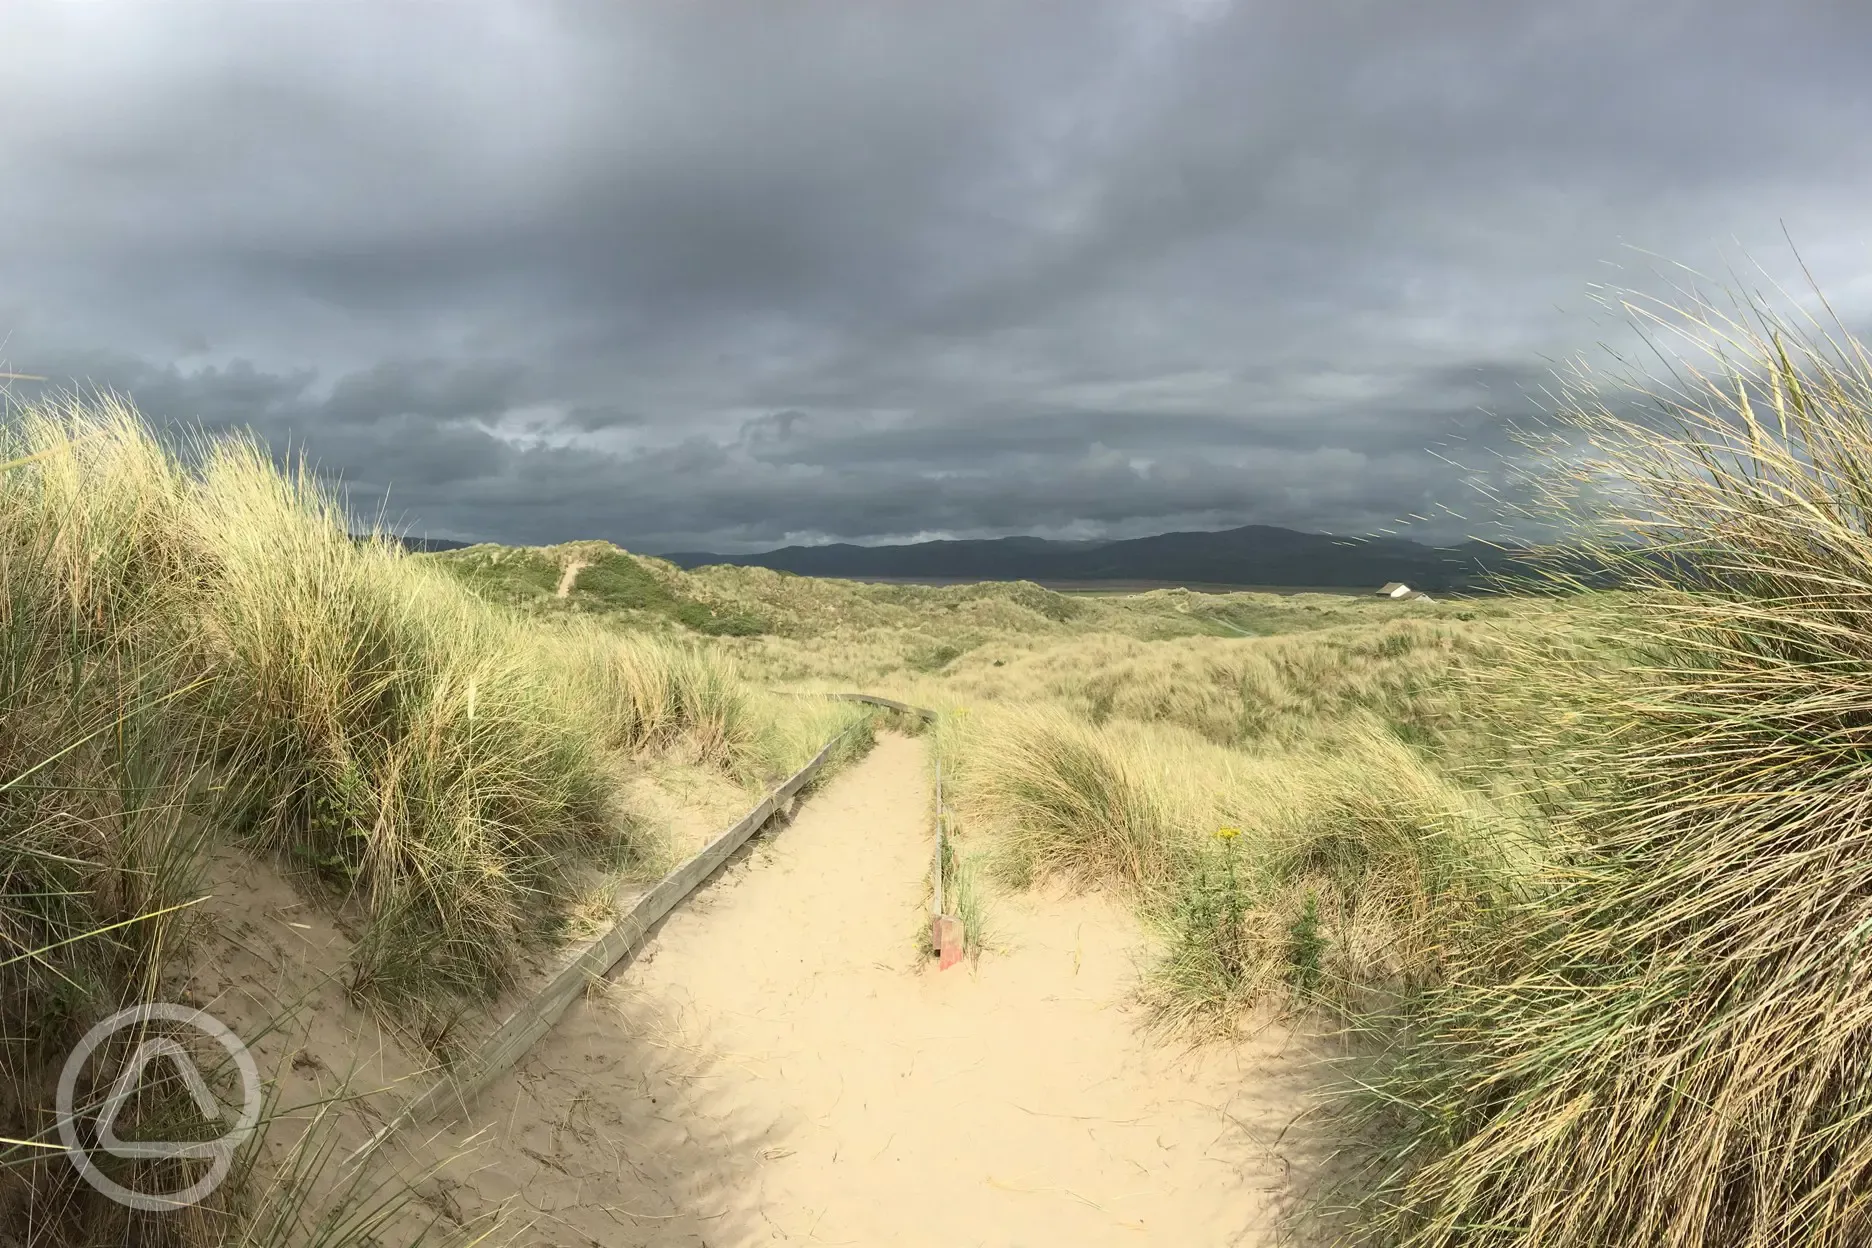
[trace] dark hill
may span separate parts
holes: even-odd
[[[1486,571],[1504,564],[1505,554],[1478,542],[1443,549],[1397,538],[1351,539],[1268,526],[1250,526],[1215,532],[1182,532],[1108,542],[1055,542],[1029,537],[870,546],[843,544],[789,547],[751,555],[726,556],[697,552],[677,552],[661,556],[685,568],[719,564],[765,567],[805,575],[857,578],[874,577],[1052,581],[1109,580],[1374,589],[1387,581],[1401,581],[1430,592],[1480,588]]]
[[[404,546],[407,550],[420,553],[434,553],[465,548],[474,543],[449,539],[440,539],[391,534],[390,537]],[[361,541],[368,540],[365,534],[351,534],[355,539]]]

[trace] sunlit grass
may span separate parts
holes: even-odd
[[[1872,1100],[1862,1073],[1872,1051],[1872,991],[1861,968],[1868,898],[1872,898],[1872,821],[1866,816],[1864,744],[1872,723],[1872,369],[1866,355],[1837,325],[1787,320],[1750,301],[1730,308],[1687,297],[1681,310],[1634,301],[1630,309],[1656,331],[1664,368],[1655,382],[1589,379],[1569,396],[1569,411],[1591,452],[1578,459],[1577,484],[1589,486],[1601,562],[1648,586],[1599,621],[1629,660],[1615,681],[1592,681],[1590,731],[1549,738],[1552,754],[1584,780],[1570,809],[1582,847],[1546,873],[1539,904],[1525,908],[1496,940],[1467,950],[1400,1020],[1411,1039],[1373,1084],[1383,1131],[1366,1197],[1374,1239],[1429,1245],[1798,1244],[1843,1247],[1872,1239]],[[1623,399],[1627,381],[1650,393],[1646,407]]]
[[[486,997],[514,975],[530,945],[550,940],[601,875],[652,861],[663,847],[617,803],[616,769],[645,756],[722,770],[753,788],[811,752],[800,735],[825,728],[830,710],[782,731],[722,659],[681,640],[621,635],[584,620],[549,627],[478,598],[446,574],[387,543],[352,541],[333,498],[304,470],[281,471],[255,442],[234,437],[164,445],[122,401],[68,399],[16,412],[0,444],[0,738],[0,1121],[13,1125],[0,1174],[0,1233],[48,1243],[116,1242],[129,1233],[126,1213],[84,1189],[61,1153],[40,1148],[62,1059],[85,1027],[123,1006],[156,999],[188,960],[210,855],[225,850],[275,857],[320,900],[345,912],[357,933],[349,966],[336,969],[360,1000],[399,1016]],[[367,1243],[394,1189],[300,1217],[262,1193],[252,1206],[233,1188],[142,1242]]]

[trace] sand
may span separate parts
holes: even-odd
[[[1270,1028],[1253,1039],[1189,1050],[1148,1035],[1134,998],[1143,936],[1124,908],[1099,896],[993,895],[993,948],[979,959],[939,972],[921,948],[926,932],[929,779],[923,743],[887,734],[869,756],[835,777],[788,823],[763,835],[671,915],[635,960],[575,1007],[524,1061],[482,1094],[470,1121],[406,1133],[376,1159],[442,1171],[422,1184],[417,1214],[474,1232],[499,1219],[490,1243],[728,1247],[774,1244],[1067,1246],[1162,1245],[1180,1248],[1271,1243],[1308,1161],[1305,1111],[1318,1074],[1311,1051]],[[420,1066],[325,985],[301,1037],[270,1057],[300,1097],[332,1086],[338,1066],[384,1082]],[[304,945],[303,971],[341,962],[343,936],[298,908],[291,920],[249,914],[249,925],[286,938],[260,959],[271,964]],[[383,1097],[349,1111],[342,1138],[361,1142],[394,1101]],[[219,996],[230,1004],[233,979],[263,967],[227,965]],[[383,1240],[402,1241],[415,1225],[408,1217]]]
[[[567,563],[555,591],[555,597],[562,599],[567,598],[575,585],[578,575],[590,563],[580,560],[572,560]]]

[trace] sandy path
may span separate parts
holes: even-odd
[[[562,599],[566,598],[575,586],[578,573],[589,565],[586,561],[574,560],[569,562],[564,569],[555,591],[555,597]]]
[[[1272,1039],[1185,1056],[1143,1037],[1125,1000],[1135,982],[1138,933],[1128,916],[1098,899],[998,898],[992,915],[1001,952],[938,974],[919,951],[926,892],[928,779],[922,743],[892,735],[677,912],[606,994],[586,1000],[476,1107],[483,1142],[435,1203],[468,1217],[505,1202],[527,1229],[520,1243],[733,1247],[758,1244],[934,1245],[1164,1245],[1185,1248],[1274,1242],[1271,1222],[1289,1187],[1282,1133],[1304,1104],[1308,1060]],[[465,1126],[446,1139],[463,1148],[475,1142]]]

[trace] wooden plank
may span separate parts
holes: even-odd
[[[940,759],[934,762],[934,810],[935,832],[931,875],[932,885],[930,927],[930,948],[939,960],[939,969],[945,970],[961,961],[965,950],[965,932],[958,918],[946,912],[947,893],[944,869],[946,834]]]
[[[419,1096],[380,1137],[407,1121],[423,1121],[448,1111],[464,1111],[485,1087],[522,1057],[556,1022],[593,981],[604,976],[640,947],[650,928],[710,875],[824,766],[836,746],[859,725],[855,724],[828,741],[812,759],[737,822],[649,890],[620,921],[558,973],[539,993],[512,1013],[467,1062]]]
[[[401,1128],[452,1111],[464,1113],[475,1097],[541,1039],[585,989],[637,951],[651,927],[710,875],[763,824],[812,779],[830,757],[835,747],[861,724],[855,723],[828,741],[814,757],[737,822],[649,890],[615,926],[577,956],[525,1005],[515,1010],[459,1069],[444,1076],[407,1106],[350,1157],[352,1161],[373,1150]],[[829,695],[841,699],[871,704],[936,720],[935,711],[872,695],[856,693]],[[938,774],[937,881],[940,890],[941,816],[940,779]]]
[[[835,699],[861,702],[915,715],[929,721],[934,721],[937,716],[935,711],[879,696],[860,693],[836,693],[827,695]]]

